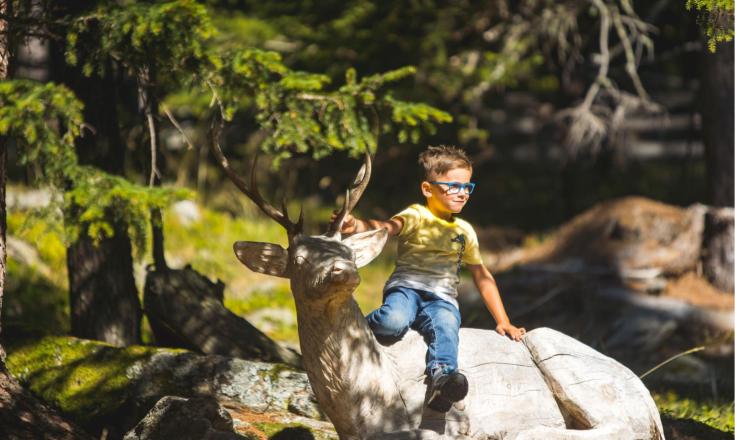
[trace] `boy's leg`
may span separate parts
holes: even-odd
[[[466,377],[457,370],[457,363],[459,338],[458,334],[461,321],[459,312],[455,306],[441,299],[425,300],[418,314],[415,327],[427,340],[428,347],[427,356],[427,375],[429,379],[429,385],[427,405],[436,411],[445,412],[449,410],[453,403],[463,399],[468,391],[468,383]]]
[[[371,313],[365,318],[378,340],[382,343],[390,343],[395,342],[401,338],[411,326],[415,319],[419,305],[420,297],[417,292],[410,288],[397,287],[386,292],[382,306]]]
[[[427,356],[427,374],[431,374],[435,370],[440,367],[449,372],[458,369],[457,361],[459,338],[459,331],[461,320],[459,312],[455,306],[448,302],[437,298],[424,302],[418,313],[414,326],[427,340],[428,349]]]

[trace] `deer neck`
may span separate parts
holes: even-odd
[[[406,420],[406,417],[394,417],[398,414],[406,414],[406,409],[397,387],[398,379],[395,366],[373,335],[359,307],[350,294],[315,302],[299,301],[296,294],[298,327],[304,367],[320,405],[335,426],[341,438],[364,438],[368,433],[386,430],[386,414],[391,414],[392,418]]]

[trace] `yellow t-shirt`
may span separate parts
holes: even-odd
[[[459,270],[461,263],[478,264],[482,263],[477,237],[470,223],[456,217],[450,222],[437,217],[425,206],[415,203],[394,216],[403,220],[403,226],[397,237],[398,243],[396,267],[386,284],[385,290],[399,286],[429,291],[456,305],[457,287],[459,280]]]

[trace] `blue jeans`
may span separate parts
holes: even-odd
[[[451,372],[457,369],[457,359],[459,338],[458,334],[461,322],[460,314],[456,307],[452,304],[427,291],[402,287],[397,287],[391,289],[384,294],[384,300],[382,306],[369,314],[366,319],[371,328],[376,336],[382,339],[400,339],[411,327],[419,332],[425,339],[428,345],[426,370],[429,375],[439,366],[446,372]]]

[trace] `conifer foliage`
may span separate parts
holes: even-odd
[[[150,208],[167,206],[172,202],[190,195],[185,189],[151,189],[103,172],[95,168],[79,165],[74,148],[74,141],[83,131],[82,104],[67,87],[51,83],[43,84],[27,80],[8,80],[0,83],[0,136],[6,136],[14,141],[18,152],[20,163],[34,167],[40,186],[50,186],[64,193],[65,208],[72,203],[81,208],[77,216],[78,222],[65,222],[68,240],[73,241],[81,232],[96,240],[112,236],[111,218],[121,219],[131,226],[129,230],[139,253],[144,252],[147,233],[146,214]]]
[[[692,10],[696,10],[700,15],[700,23],[707,38],[708,48],[711,52],[715,52],[718,44],[726,42],[732,41],[735,36],[734,22],[735,4],[732,0],[687,0],[686,5],[687,9]]]
[[[261,148],[284,158],[295,152],[312,152],[315,158],[323,157],[335,150],[348,150],[355,156],[366,150],[375,151],[377,130],[396,131],[401,140],[418,141],[421,129],[434,132],[437,124],[452,120],[448,114],[425,104],[401,101],[385,91],[387,85],[413,74],[415,69],[407,67],[358,79],[355,70],[347,70],[345,85],[328,91],[329,78],[324,75],[291,70],[283,63],[280,54],[253,48],[219,51],[212,42],[217,33],[204,6],[191,0],[176,0],[162,3],[132,2],[102,2],[91,11],[55,22],[56,27],[65,22],[66,60],[70,65],[80,65],[86,75],[104,74],[111,59],[160,99],[170,92],[186,86],[193,93],[210,93],[220,106],[214,111],[230,121],[236,110],[253,101],[259,125],[270,133]],[[83,133],[82,104],[63,86],[18,80],[3,82],[0,88],[0,133],[11,137],[22,146],[22,162],[41,166],[44,177],[58,188],[71,188],[65,198],[85,208],[78,218],[86,227],[71,223],[69,231],[72,238],[82,231],[100,239],[113,233],[105,218],[110,215],[127,220],[138,249],[144,249],[146,210],[164,205],[191,194],[183,190],[150,189],[78,164],[74,154],[74,139]],[[378,127],[376,117],[382,114],[389,115]],[[160,119],[160,108],[152,111]]]
[[[255,128],[265,134],[259,148],[275,157],[276,163],[295,154],[309,154],[318,160],[340,149],[356,157],[367,151],[375,153],[379,136],[393,132],[401,142],[418,141],[422,132],[434,133],[438,124],[451,121],[450,115],[427,104],[403,101],[390,92],[392,85],[416,73],[412,66],[360,78],[354,69],[346,69],[343,85],[333,84],[326,75],[288,68],[280,54],[254,47],[223,45],[207,6],[192,0],[154,2],[105,0],[83,5],[40,3],[35,7],[24,1],[9,2],[10,39],[15,42],[31,36],[51,41],[63,48],[63,62],[92,79],[114,76],[125,99],[138,103],[124,118],[136,121],[125,136],[134,139],[138,157],[147,157],[148,167],[126,176],[111,175],[89,165],[81,166],[75,153],[75,140],[96,128],[83,121],[83,104],[63,85],[16,79],[4,82],[0,88],[0,135],[7,135],[19,150],[22,163],[39,169],[39,184],[52,186],[63,193],[63,210],[68,243],[89,239],[99,245],[119,234],[129,235],[139,258],[144,254],[150,235],[156,269],[166,269],[163,247],[163,226],[160,211],[172,202],[195,195],[185,189],[160,184],[166,181],[161,131],[165,121],[180,129],[172,113],[161,103],[174,94],[204,97],[210,104],[205,108],[197,131],[210,132],[217,143],[224,126],[242,117],[250,117]],[[93,257],[75,253],[69,258],[70,274],[81,271],[91,278],[90,269],[113,270],[120,265],[81,260],[107,258],[110,251],[100,251]],[[96,298],[74,301],[79,294],[72,291],[72,308],[81,303],[104,304],[104,292],[82,293]],[[134,289],[125,294],[133,297],[132,308],[138,301]],[[132,326],[139,327],[139,316],[133,316]],[[102,328],[93,323],[84,327]]]

